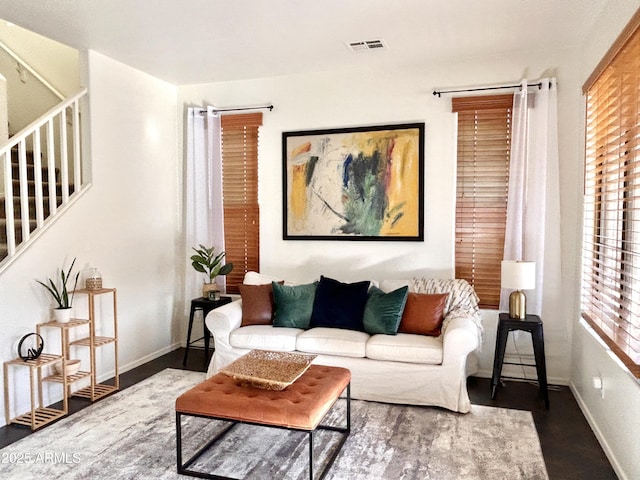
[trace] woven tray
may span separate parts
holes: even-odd
[[[283,390],[297,380],[309,367],[316,355],[312,355],[282,352],[276,352],[260,350],[252,350],[224,368],[219,372],[234,378],[241,385],[263,389],[279,391]]]

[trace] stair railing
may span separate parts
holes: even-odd
[[[4,270],[69,205],[88,187],[89,183],[84,179],[81,153],[80,102],[87,92],[85,88],[56,106],[12,137],[0,149],[0,164],[4,178],[4,206],[6,234],[6,245],[0,244],[0,273]],[[14,202],[19,197],[19,218],[15,216]],[[32,152],[34,164],[28,165],[28,152]],[[35,198],[33,209],[29,204],[30,191]],[[33,173],[33,180],[28,179],[31,168]],[[15,171],[16,155],[18,165],[16,176]],[[43,180],[43,171],[47,173]]]
[[[56,96],[61,100],[65,99],[64,95],[59,91],[30,65],[22,58],[4,43],[5,42],[0,41],[0,49],[2,49],[18,63],[18,65],[25,69]]]

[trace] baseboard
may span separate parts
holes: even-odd
[[[177,349],[182,347],[182,342],[176,342],[170,345],[169,345],[136,360],[125,365],[121,365],[119,369],[121,374],[138,367],[148,362],[160,357]],[[99,381],[103,381],[113,377],[114,373],[112,370],[108,376],[104,376],[104,379]]]
[[[606,439],[599,428],[595,420],[592,416],[586,404],[582,398],[578,390],[573,382],[569,382],[569,387],[579,407],[596,437],[616,474],[620,480],[631,480],[625,474],[617,460]]]
[[[570,386],[568,379],[557,377],[548,377],[547,381],[549,385]],[[492,370],[481,369],[472,376],[483,378],[492,378]],[[535,374],[532,378],[523,379],[522,381],[536,381]]]

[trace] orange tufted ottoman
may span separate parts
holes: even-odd
[[[175,407],[176,413],[176,432],[178,473],[202,478],[223,479],[230,478],[212,474],[190,470],[189,466],[208,450],[238,423],[253,424],[307,432],[309,440],[309,478],[313,480],[313,434],[316,429],[330,430],[342,433],[339,443],[319,473],[320,480],[324,477],[333,463],[350,432],[350,386],[351,374],[349,370],[343,368],[317,365],[311,365],[299,379],[282,391],[264,390],[240,385],[231,377],[220,373],[197,385],[177,398]],[[182,416],[194,416],[220,420],[231,421],[230,425],[207,443],[187,461],[182,462]],[[319,424],[346,388],[346,427],[343,428]]]

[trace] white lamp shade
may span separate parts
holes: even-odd
[[[536,280],[535,267],[535,262],[517,261],[511,261],[503,260],[501,263],[501,288],[520,290],[528,290],[535,289]]]

